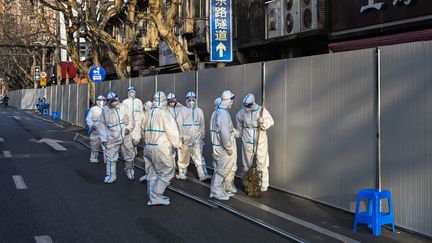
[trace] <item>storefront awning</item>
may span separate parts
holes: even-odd
[[[363,49],[370,48],[374,48],[380,46],[392,45],[411,42],[432,40],[432,29],[423,30],[403,33],[383,36],[367,38],[355,40],[348,41],[336,42],[329,44],[329,49],[333,52],[339,52],[353,50]]]

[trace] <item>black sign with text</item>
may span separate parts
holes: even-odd
[[[430,15],[432,15],[432,0],[331,0],[332,26],[334,32],[380,24],[389,23],[396,21],[411,19],[420,17]]]

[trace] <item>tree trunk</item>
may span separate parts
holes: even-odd
[[[127,71],[128,61],[129,52],[126,48],[122,50],[121,50],[119,54],[117,59],[117,63],[115,65],[116,72],[118,77],[121,79],[126,79],[130,76],[128,70]]]
[[[166,37],[164,39],[176,58],[177,61],[180,66],[180,67],[183,72],[192,70],[193,66],[189,59],[189,58],[185,50],[177,39],[172,31],[170,31]]]

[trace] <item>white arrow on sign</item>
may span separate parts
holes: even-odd
[[[29,141],[34,142],[41,143],[45,143],[50,146],[54,149],[58,151],[67,151],[67,149],[58,143],[60,143],[63,141],[46,138],[43,138],[38,141],[36,139],[32,139]]]
[[[223,52],[226,51],[226,47],[221,41],[216,47],[216,51],[219,51],[219,57],[223,57]]]

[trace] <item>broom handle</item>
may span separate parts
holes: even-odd
[[[266,105],[265,92],[265,62],[262,62],[262,99],[261,106],[260,117],[262,120],[264,111]],[[255,147],[255,151],[254,156],[252,167],[256,167],[257,154],[259,143],[261,133],[261,129],[259,126],[258,130],[257,139]]]

